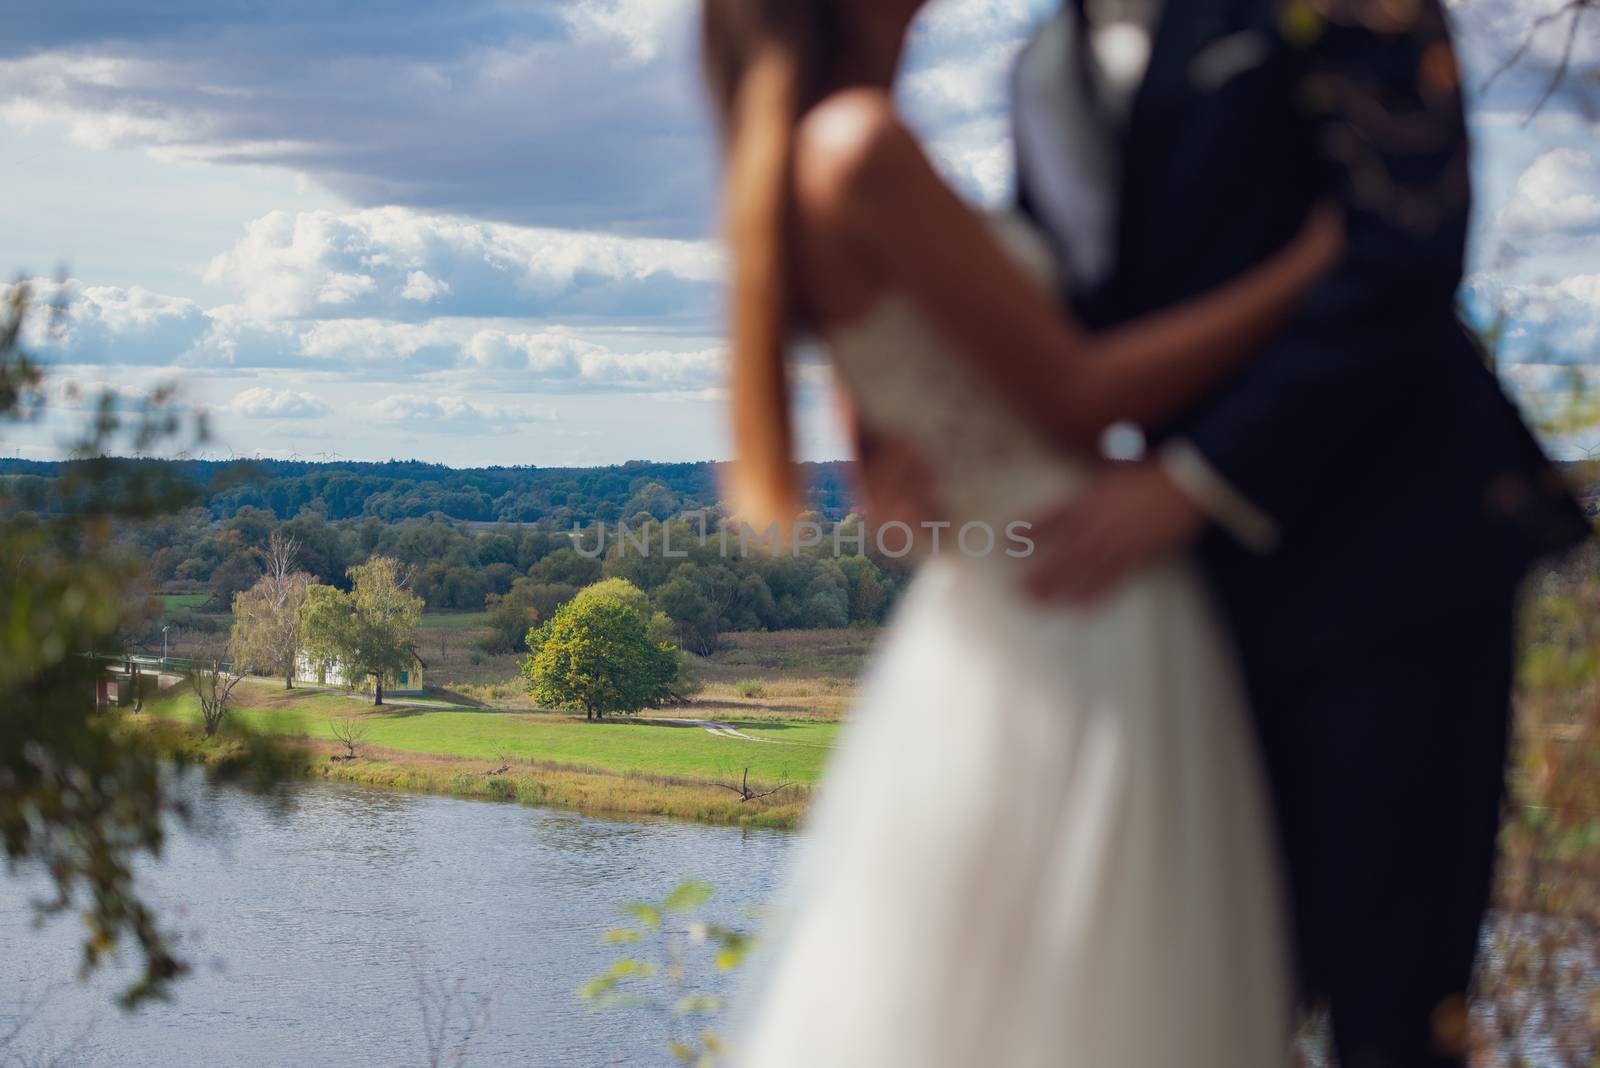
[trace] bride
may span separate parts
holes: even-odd
[[[1118,421],[1160,422],[1199,398],[1265,341],[1342,249],[1339,220],[1320,210],[1276,257],[1207,296],[1112,333],[1089,335],[1054,301],[1053,265],[1030,233],[974,215],[941,180],[895,112],[889,90],[917,0],[705,0],[705,62],[726,145],[727,234],[732,252],[731,327],[736,500],[746,520],[783,521],[798,511],[784,363],[787,340],[802,329],[824,340],[863,427],[916,444],[932,466],[951,537],[921,568],[887,632],[822,789],[777,936],[746,1003],[734,1059],[746,1068],[931,1068],[985,1065],[1102,1068],[1274,1068],[1284,1061],[1289,984],[1269,818],[1240,690],[1221,627],[1187,560],[1156,566],[1092,611],[1031,602],[1004,531],[1070,496],[1080,486],[1102,431]]]

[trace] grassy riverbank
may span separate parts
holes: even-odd
[[[492,712],[451,712],[402,708],[371,710],[345,697],[301,691],[299,697],[273,701],[273,708],[247,707],[259,695],[248,691],[234,721],[243,728],[291,741],[298,755],[297,770],[306,777],[394,789],[567,807],[594,813],[661,816],[724,824],[787,828],[799,825],[828,748],[820,743],[793,746],[718,736],[697,728],[628,723],[589,724],[564,717]],[[206,762],[228,758],[233,748],[229,740],[203,740],[193,699],[186,695],[151,706],[151,719],[186,728],[166,745],[181,745],[188,756]],[[353,759],[333,737],[334,721],[353,721],[364,734]],[[741,786],[748,765],[751,793],[777,792],[746,800],[729,787]]]

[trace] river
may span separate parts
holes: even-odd
[[[600,936],[621,922],[618,904],[631,899],[660,899],[685,878],[705,879],[717,887],[708,914],[751,927],[740,910],[769,902],[795,835],[674,823],[613,821],[553,810],[318,784],[295,788],[281,809],[232,790],[195,786],[204,826],[174,834],[160,863],[146,865],[147,886],[196,969],[176,986],[174,1000],[125,1014],[111,1005],[127,972],[74,984],[81,930],[74,917],[59,917],[35,931],[28,897],[42,892],[42,878],[0,878],[0,1038],[21,1006],[44,1003],[12,1048],[29,1056],[66,1051],[62,1064],[90,1068],[276,1068],[307,1066],[394,1068],[430,1063],[423,1011],[449,1010],[454,1040],[468,1030],[465,1017],[486,1002],[490,1011],[471,1048],[470,1066],[664,1065],[674,1023],[651,1006],[594,1011],[574,991],[620,957]]]

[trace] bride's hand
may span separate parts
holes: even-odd
[[[1282,253],[1293,265],[1303,270],[1309,276],[1318,276],[1331,270],[1343,256],[1347,247],[1347,233],[1344,209],[1333,200],[1319,201],[1313,206],[1299,232]]]

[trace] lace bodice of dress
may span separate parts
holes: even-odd
[[[954,522],[983,521],[999,525],[1035,518],[1039,509],[1062,500],[1082,483],[1082,465],[1059,452],[1025,424],[1010,405],[902,293],[890,292],[862,316],[829,332],[826,339],[839,376],[852,394],[859,418],[872,430],[917,444],[936,471],[943,505]],[[1042,240],[1021,218],[995,215],[993,225],[998,237],[1041,286],[1051,285],[1057,275],[1053,260]]]

